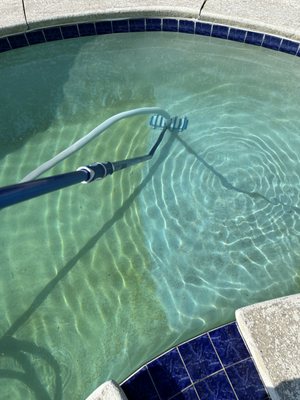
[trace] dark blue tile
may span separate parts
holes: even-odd
[[[156,391],[148,372],[147,367],[144,367],[124,383],[121,386],[129,400],[139,400],[143,399],[148,400],[159,400],[159,397]]]
[[[246,359],[250,356],[241,336],[235,323],[231,323],[213,331],[209,332],[209,334],[222,362],[224,366],[228,366],[236,362]]]
[[[61,31],[59,27],[52,27],[48,28],[45,28],[43,29],[46,40],[47,41],[49,41],[62,40],[62,36]]]
[[[267,400],[268,396],[266,392],[258,374],[252,360],[250,359],[239,363],[227,368],[226,371],[239,400]]]
[[[295,42],[289,40],[283,39],[281,43],[280,48],[279,50],[283,52],[290,53],[288,54],[296,55],[297,52],[299,47],[299,44]]]
[[[177,32],[178,30],[178,20],[174,19],[163,19],[163,29],[161,30],[166,31]]]
[[[181,20],[179,22],[179,32],[185,33],[194,34],[195,28],[195,23],[193,21]]]
[[[64,39],[74,38],[79,37],[78,29],[77,25],[68,25],[66,26],[62,26],[61,28],[62,34]]]
[[[211,36],[215,36],[214,37],[226,39],[228,37],[228,33],[229,29],[227,26],[215,25],[213,25],[212,32]]]
[[[240,42],[244,42],[245,40],[246,35],[246,31],[239,29],[234,28],[230,28],[229,34],[227,39]]]
[[[211,36],[212,28],[212,24],[207,23],[203,23],[197,22],[196,24],[195,33],[200,35]]]
[[[112,25],[111,21],[100,21],[95,23],[96,31],[96,32],[98,35],[107,34],[111,34],[112,32]]]
[[[3,38],[1,39],[0,40],[0,52],[4,52],[10,50],[11,48],[9,43],[7,39],[8,38]]]
[[[173,400],[199,400],[199,399],[194,388],[195,387],[191,387],[176,395],[176,396],[171,399]]]
[[[129,28],[130,32],[141,32],[145,31],[145,20],[143,19],[132,19],[134,20],[129,20]]]
[[[222,371],[202,381],[195,384],[196,389],[201,399],[202,400],[236,400],[236,397],[228,380],[224,371]]]
[[[162,400],[168,399],[169,398],[180,392],[191,384],[191,382],[178,352],[177,349],[174,349],[148,364],[148,369],[151,376]]]
[[[281,38],[272,36],[270,35],[265,35],[264,38],[262,45],[264,47],[269,48],[274,50],[278,50],[280,46],[281,42]]]
[[[8,39],[10,44],[13,50],[14,49],[22,47],[28,46],[28,44],[27,40],[25,36],[25,34],[19,34],[17,35],[9,36]]]
[[[32,45],[45,42],[46,40],[45,38],[42,30],[38,30],[38,31],[27,32],[26,35],[28,41],[30,45]]]
[[[161,31],[161,19],[155,18],[149,18],[147,19],[146,20],[146,30],[149,31]]]
[[[95,25],[92,23],[80,23],[82,24],[78,24],[79,34],[81,36],[91,36],[96,34]]]
[[[179,350],[182,357],[193,382],[206,377],[217,371],[222,369],[221,365],[215,351],[207,334],[205,334],[184,344],[179,346]]]
[[[264,35],[261,33],[254,32],[248,31],[246,35],[245,42],[249,44],[258,45],[256,46],[261,46],[263,41]]]
[[[122,33],[129,32],[129,24],[127,19],[125,20],[118,20],[112,21],[112,28],[114,33]]]

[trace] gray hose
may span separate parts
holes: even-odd
[[[80,149],[88,143],[93,139],[99,135],[109,127],[119,120],[133,116],[144,114],[157,114],[163,116],[166,120],[166,125],[169,125],[171,118],[169,114],[164,110],[160,108],[156,107],[144,107],[142,108],[134,109],[117,114],[111,117],[99,125],[86,135],[64,150],[51,159],[47,161],[31,172],[22,179],[20,183],[25,182],[35,179],[45,172],[72,154]]]

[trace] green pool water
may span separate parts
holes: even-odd
[[[16,183],[33,169],[75,141],[115,113],[143,106],[160,106],[171,114],[189,117],[189,129],[180,134],[168,134],[153,160],[90,185],[79,185],[2,210],[0,217],[1,280],[0,322],[0,373],[2,398],[27,399],[82,399],[104,381],[112,378],[120,382],[142,364],[177,343],[234,319],[234,311],[239,307],[259,301],[299,292],[300,284],[300,129],[299,106],[300,59],[265,49],[205,37],[164,33],[137,33],[84,38],[33,46],[0,55],[0,186]],[[83,149],[53,169],[51,173],[65,172],[95,161],[115,160],[142,154],[148,151],[158,132],[149,128],[147,117],[135,117],[117,124]]]

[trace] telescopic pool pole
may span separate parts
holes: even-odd
[[[89,183],[106,177],[114,172],[151,159],[162,140],[165,133],[170,126],[165,126],[161,132],[157,140],[147,155],[114,162],[98,162],[78,168],[76,171],[39,179],[29,181],[0,188],[0,209],[40,196],[48,193],[80,183]]]

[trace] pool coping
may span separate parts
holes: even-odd
[[[300,399],[300,350],[299,346],[300,332],[300,294],[296,294],[287,296],[250,305],[237,310],[235,314],[238,325],[244,339],[255,362],[263,380],[272,399],[276,400],[285,399]]]
[[[100,1],[92,0],[87,3],[83,0],[77,1],[75,5],[67,0],[61,0],[58,7],[55,1],[35,0],[2,0],[0,7],[0,37],[21,33],[47,27],[85,22],[127,18],[156,17],[186,18],[245,29],[273,35],[293,40],[300,41],[300,26],[297,22],[300,12],[297,0],[290,0],[284,4],[279,0],[274,0],[268,4],[260,0],[227,0],[225,5],[221,0],[136,0],[118,0],[113,6],[109,0]],[[280,14],[280,18],[269,18],[272,13]]]

